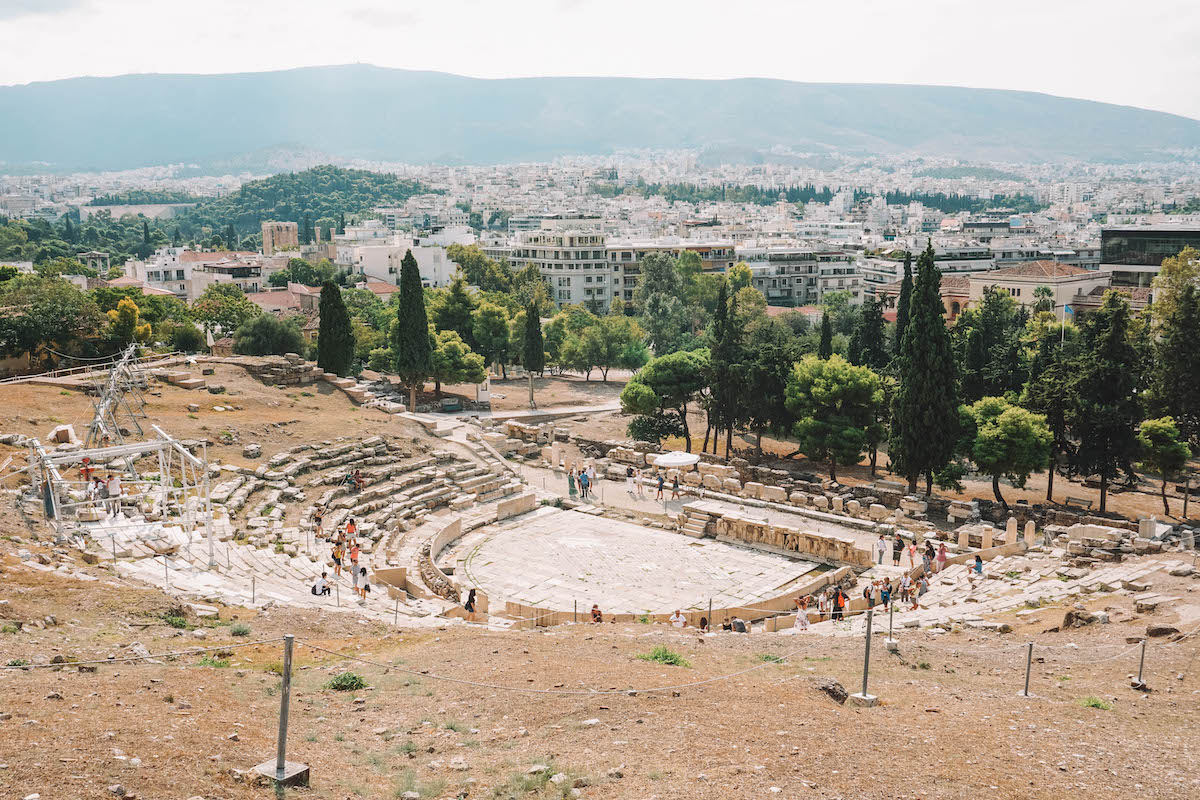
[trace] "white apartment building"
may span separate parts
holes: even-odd
[[[673,258],[678,258],[685,250],[696,253],[701,261],[701,271],[723,273],[734,265],[736,257],[735,244],[730,240],[695,241],[682,240],[677,237],[665,237],[657,239],[637,240],[610,240],[607,245],[607,257],[611,267],[620,267],[619,271],[614,269],[614,293],[619,292],[624,301],[632,303],[634,291],[641,271],[639,262],[651,253],[665,253]]]
[[[855,255],[834,249],[818,249],[798,242],[782,241],[758,241],[737,246],[737,260],[745,262],[752,270],[752,285],[764,294],[769,305],[795,307],[820,304],[828,293],[838,291],[849,291],[853,305],[863,301],[863,289]]]
[[[943,275],[969,275],[993,269],[995,262],[990,248],[981,246],[939,246],[934,248],[935,262]],[[860,266],[863,282],[868,291],[873,293],[875,288],[902,279],[905,250],[895,247],[877,255],[864,258]],[[915,276],[918,250],[914,250],[912,268]]]
[[[994,240],[991,245],[995,266],[1001,268],[1037,261],[1050,261],[1090,270],[1098,270],[1100,266],[1101,249],[1099,245],[1089,246],[1083,245],[1065,248],[1001,240]]]
[[[247,293],[263,291],[268,285],[270,275],[286,267],[289,259],[288,253],[265,256],[256,253],[236,251],[194,251],[179,247],[162,247],[146,261],[131,260],[126,263],[125,274],[140,281],[153,288],[169,291],[180,299],[190,303],[197,300],[208,286],[214,283],[233,283]]]
[[[558,305],[585,304],[598,311],[608,310],[614,291],[619,291],[622,266],[608,262],[605,235],[595,230],[567,230],[532,230],[522,234],[512,250],[510,260],[514,270],[519,270],[530,264],[535,264],[548,286],[552,298]]]
[[[339,244],[335,264],[371,279],[399,286],[402,262],[406,254],[411,251],[417,262],[423,286],[427,288],[443,288],[451,283],[458,268],[448,257],[445,247],[437,245],[424,245],[421,240],[397,235],[393,235],[382,241],[354,244]]]

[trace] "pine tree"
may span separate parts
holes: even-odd
[[[224,238],[226,245],[228,249],[236,249],[237,245],[237,237],[233,224],[227,224],[223,238]]]
[[[935,264],[932,246],[928,245],[918,260],[918,274],[911,298],[911,313],[904,331],[899,364],[900,385],[896,397],[890,444],[890,453],[894,471],[907,477],[910,492],[916,491],[918,477],[925,474],[927,494],[932,488],[932,475],[951,461],[958,438],[958,407],[957,386],[949,336],[943,317],[944,309],[940,294],[940,273]]]
[[[901,353],[903,338],[910,316],[910,308],[913,289],[913,282],[911,264],[911,253],[906,253],[905,258],[903,276],[898,298],[894,348],[894,352],[898,357]]]
[[[1174,419],[1184,440],[1190,444],[1194,452],[1200,452],[1200,298],[1195,287],[1189,284],[1179,292],[1174,306],[1162,319],[1159,330],[1160,336],[1155,347],[1156,355],[1152,380],[1153,407],[1163,414]]]
[[[1137,392],[1136,353],[1130,337],[1131,318],[1129,305],[1117,291],[1109,289],[1100,308],[1085,318],[1083,351],[1074,385],[1070,423],[1078,442],[1071,468],[1078,475],[1098,475],[1100,482],[1100,510],[1105,511],[1109,484],[1115,478],[1133,475],[1132,463],[1138,454],[1136,428],[1141,418]]]
[[[473,313],[478,303],[468,290],[466,279],[461,270],[459,270],[446,293],[432,309],[430,315],[435,326],[440,331],[452,330],[458,333],[467,346],[473,350],[477,347],[473,332]]]
[[[526,309],[523,357],[523,365],[527,371],[529,378],[529,399],[531,408],[536,408],[534,393],[534,372],[540,373],[544,368],[544,345],[540,318],[536,303],[530,303]]]
[[[396,324],[393,329],[393,347],[397,374],[410,390],[410,411],[415,410],[418,391],[431,371],[431,351],[424,295],[418,265],[409,249],[402,261]]]
[[[317,364],[322,370],[342,376],[349,374],[354,359],[355,345],[349,314],[344,304],[340,288],[331,281],[326,281],[322,287],[319,304],[319,320]]]
[[[828,312],[824,312],[822,317],[819,344],[817,354],[821,360],[827,360],[833,355],[832,338],[833,334],[831,321]]]

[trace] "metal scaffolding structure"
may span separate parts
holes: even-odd
[[[30,440],[29,475],[39,489],[46,521],[53,526],[60,537],[110,535],[115,558],[117,533],[136,536],[139,532],[174,524],[182,530],[190,547],[192,533],[200,523],[204,525],[207,542],[209,567],[215,566],[210,490],[211,486],[206,444],[198,457],[156,425],[150,425],[158,438],[146,441],[72,450],[48,450],[36,439]],[[119,472],[128,477],[132,493],[121,493],[120,504],[134,499],[140,508],[148,502],[156,518],[148,519],[139,512],[127,517],[119,510],[122,506],[111,497],[108,504],[119,508],[116,514],[105,508],[105,501],[88,497],[86,469],[104,473]],[[157,479],[146,469],[147,477],[140,477],[134,467],[135,461],[148,457],[157,460]]]
[[[146,384],[146,378],[139,366],[138,346],[135,342],[125,349],[117,362],[112,365],[101,382],[95,383],[95,393],[93,397],[94,415],[85,440],[85,447],[106,446],[123,442],[122,421],[139,435],[145,435],[139,420],[146,418],[143,388]]]

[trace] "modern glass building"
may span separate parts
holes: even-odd
[[[1128,286],[1149,286],[1163,259],[1176,255],[1185,247],[1190,246],[1200,249],[1200,227],[1164,225],[1119,226],[1101,229],[1101,268],[1113,272],[1113,285]]]

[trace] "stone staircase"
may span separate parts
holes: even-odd
[[[705,538],[707,527],[711,518],[709,514],[695,509],[685,509],[683,524],[679,532],[695,538]]]

